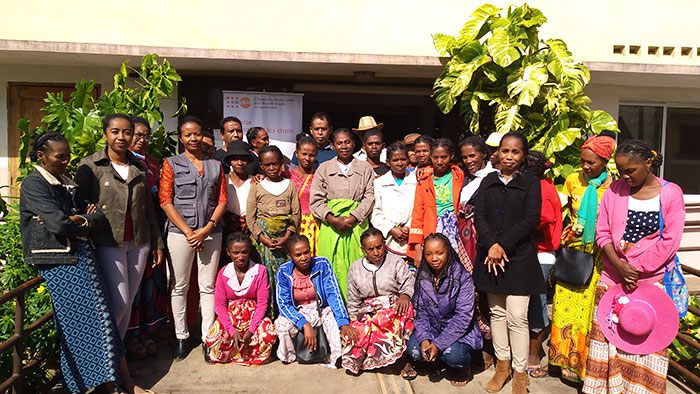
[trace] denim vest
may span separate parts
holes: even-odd
[[[210,219],[218,203],[219,189],[219,179],[221,171],[221,163],[215,160],[203,160],[203,175],[199,175],[197,169],[184,153],[167,159],[173,170],[173,204],[188,226],[194,230],[204,227]],[[166,224],[166,232],[183,233],[169,219]],[[223,231],[219,222],[211,233],[217,233]]]

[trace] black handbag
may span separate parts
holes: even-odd
[[[311,351],[306,347],[303,328],[298,332],[294,339],[294,346],[296,354],[296,361],[302,364],[313,364],[326,362],[330,354],[330,346],[322,325],[314,327],[317,345],[315,350]],[[319,318],[321,318],[321,305],[320,298],[313,283],[313,280],[311,280],[316,296],[316,301]]]
[[[552,274],[557,280],[570,285],[581,286],[587,286],[591,280],[595,263],[593,254],[571,248],[562,247],[552,270]]]

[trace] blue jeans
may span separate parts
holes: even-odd
[[[440,353],[439,357],[444,363],[453,368],[462,368],[470,366],[472,355],[471,356],[472,346],[458,342],[454,342]],[[419,362],[425,361],[423,357],[420,344],[417,340],[414,332],[409,339],[407,345],[407,350],[414,361]]]

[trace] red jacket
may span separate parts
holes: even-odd
[[[437,209],[436,204],[435,189],[432,177],[432,173],[425,174],[417,186],[415,194],[414,205],[408,242],[409,246],[408,255],[411,256],[415,253],[415,248],[417,244],[422,244],[425,237],[435,232],[437,224]],[[464,179],[464,172],[458,167],[452,164],[451,169],[453,176],[452,190],[453,196],[454,211],[457,212],[459,207],[459,199]]]
[[[557,191],[551,179],[545,178],[540,181],[542,201],[541,215],[539,224],[535,231],[535,237],[538,248],[538,252],[556,251],[560,246],[562,231],[562,205]]]

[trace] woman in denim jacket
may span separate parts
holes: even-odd
[[[36,137],[30,155],[32,161],[39,162],[34,171],[22,182],[20,196],[20,226],[26,264],[35,265],[39,274],[45,279],[52,301],[61,357],[61,370],[67,389],[71,392],[84,392],[99,386],[106,392],[113,392],[116,384],[129,393],[140,393],[147,392],[134,384],[130,377],[124,356],[125,352],[113,314],[105,292],[106,286],[91,243],[88,238],[93,230],[104,228],[107,224],[104,214],[86,201],[76,183],[63,175],[71,157],[70,147],[64,136],[58,133],[49,131]]]

